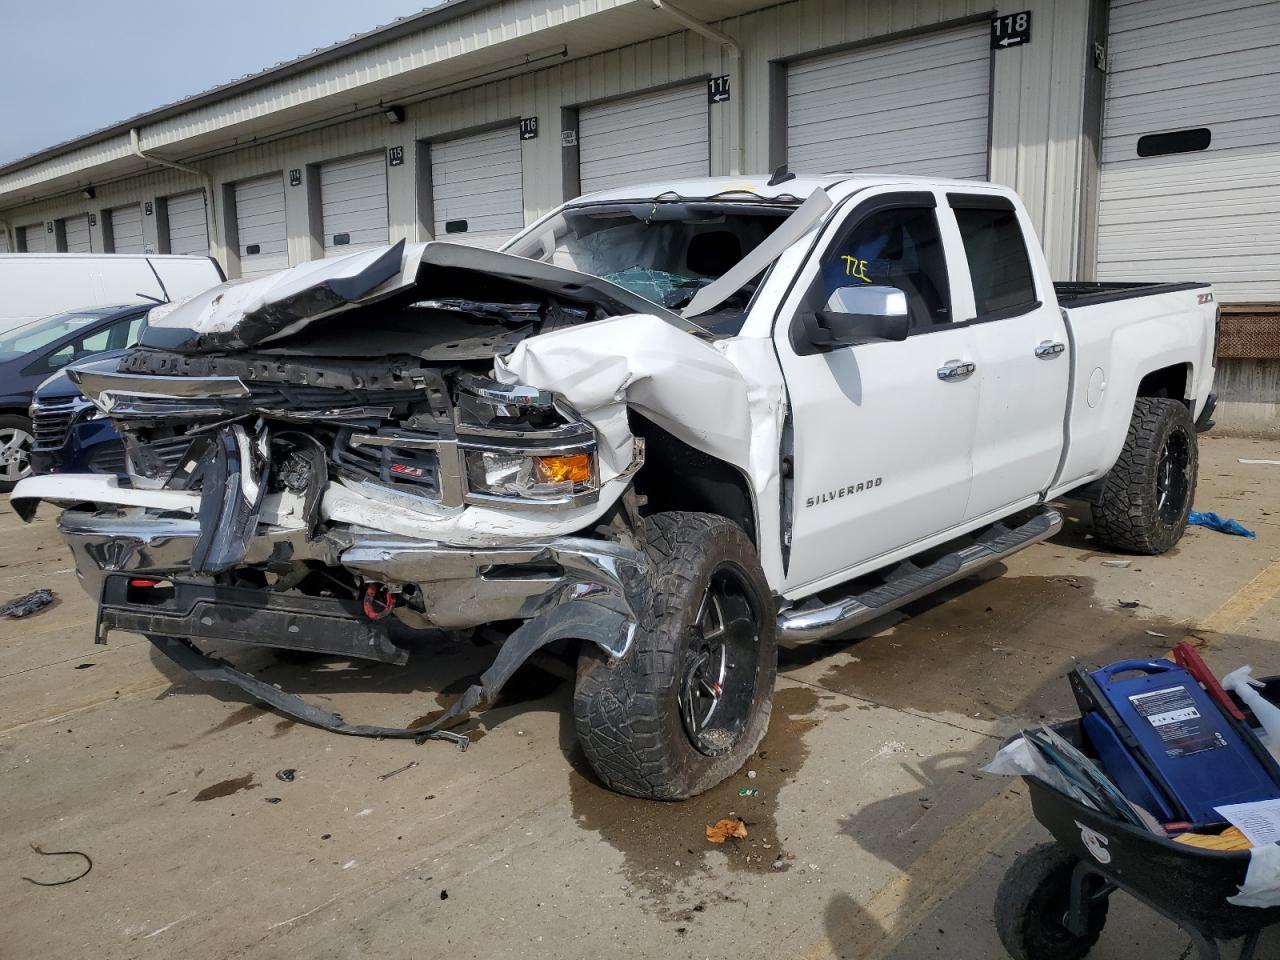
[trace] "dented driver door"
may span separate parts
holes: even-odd
[[[891,191],[858,193],[824,229],[813,256],[805,264],[775,323],[775,341],[788,391],[793,450],[790,519],[790,553],[784,590],[790,595],[804,595],[879,566],[960,525],[972,483],[971,453],[982,371],[977,367],[972,330],[951,322],[968,308],[968,292],[952,290],[946,263],[959,242],[954,226],[939,219],[933,191]],[[848,287],[892,287],[906,296],[910,325],[905,339],[864,342],[817,351],[804,337],[805,317],[830,305],[836,289]]]

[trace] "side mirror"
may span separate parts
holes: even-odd
[[[910,329],[910,318],[906,295],[898,288],[878,284],[837,288],[831,295],[825,308],[814,313],[801,315],[793,332],[793,345],[801,355],[813,354],[865,343],[906,340]]]

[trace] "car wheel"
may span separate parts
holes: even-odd
[[[620,792],[649,799],[680,800],[703,792],[738,770],[756,749],[769,724],[777,660],[776,605],[750,540],[738,526],[718,516],[694,513],[662,513],[646,520],[647,551],[650,563],[651,599],[627,656],[611,662],[591,644],[580,655],[575,697],[575,728],[589,763],[605,785]]]
[[[1105,544],[1126,551],[1141,554],[1161,554],[1172,548],[1183,536],[1194,498],[1198,471],[1198,452],[1196,432],[1188,408],[1177,400],[1158,398],[1138,398],[1120,458],[1105,479],[1100,498],[1092,506],[1095,533]]]
[[[31,474],[32,423],[28,418],[16,415],[2,415],[0,419],[0,493],[9,493],[19,481]]]

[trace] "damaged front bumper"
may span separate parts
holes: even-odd
[[[303,530],[263,526],[248,542],[245,564],[269,567],[309,560],[346,569],[359,580],[387,586],[396,594],[409,593],[421,602],[393,609],[410,627],[463,629],[500,621],[532,621],[563,605],[590,604],[594,611],[588,635],[575,635],[595,643],[613,658],[626,655],[634,634],[647,583],[644,554],[640,550],[610,541],[568,536],[501,547],[458,547],[371,531],[332,531],[309,540]],[[119,517],[68,509],[59,519],[59,529],[72,551],[78,575],[90,595],[104,598],[99,640],[112,628],[142,631],[135,620],[125,621],[106,600],[105,588],[110,574],[131,574],[133,578],[180,582],[191,579],[191,559],[200,536],[200,520],[168,517]],[[293,640],[289,630],[263,634],[257,643],[305,649],[305,635]],[[255,643],[243,635],[216,635],[217,627],[184,635]],[[146,604],[139,604],[137,615],[146,615]],[[271,591],[253,591],[270,598]]]
[[[200,533],[200,520],[158,516],[126,517],[68,509],[58,523],[73,553],[77,572],[87,590],[99,598],[97,643],[114,629],[142,633],[167,657],[202,680],[233,684],[295,719],[340,733],[358,736],[453,740],[465,749],[467,739],[444,728],[461,717],[492,702],[515,670],[537,651],[558,640],[590,641],[612,658],[628,654],[647,598],[648,580],[643,551],[609,541],[570,536],[493,548],[457,547],[370,531],[336,529],[311,539],[301,530],[262,525],[248,543],[244,563],[267,569],[309,561],[342,568],[361,582],[377,582],[392,595],[415,597],[415,605],[397,604],[391,611],[412,626],[460,629],[502,621],[523,621],[506,639],[490,668],[446,711],[429,725],[406,729],[355,724],[202,652],[191,641],[220,641],[317,652],[394,663],[404,663],[409,653],[393,641],[387,622],[354,598],[315,597],[224,584],[190,572]]]

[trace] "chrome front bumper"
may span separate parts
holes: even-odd
[[[628,651],[647,592],[646,560],[642,551],[602,540],[568,536],[493,548],[458,547],[371,531],[339,530],[308,541],[303,531],[262,525],[250,543],[245,564],[287,564],[301,559],[342,567],[365,580],[397,587],[415,586],[424,604],[422,613],[399,605],[395,611],[411,626],[462,629],[499,621],[534,620],[562,606],[589,606],[598,625],[586,637],[617,658]],[[125,572],[180,579],[187,575],[200,526],[195,518],[122,517],[68,510],[59,519],[59,529],[70,547],[82,585],[97,600],[107,573]]]

